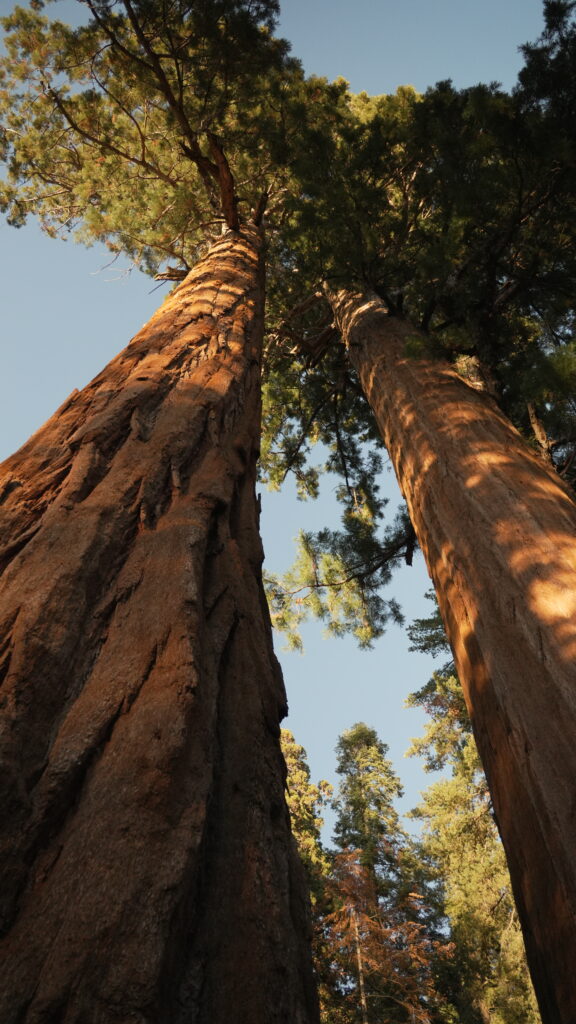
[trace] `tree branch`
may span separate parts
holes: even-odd
[[[235,185],[233,176],[222,146],[213,132],[206,131],[211,153],[217,168],[223,214],[228,228],[234,231],[238,231],[240,226],[237,208],[238,199],[235,193]]]
[[[323,396],[319,403],[313,409],[306,424],[302,430],[297,444],[288,457],[289,461],[286,469],[282,477],[281,484],[285,481],[302,446],[308,438],[309,432],[319,412],[334,394],[333,390]]]
[[[102,150],[113,154],[134,165],[142,167],[171,186],[178,185],[177,181],[146,160],[132,155],[116,146],[107,139],[96,136],[80,125],[70,112],[57,91],[53,89],[45,83],[43,87],[44,92],[49,95],[67,123],[80,137]]]
[[[315,583],[306,584],[293,590],[288,590],[278,584],[277,580],[264,577],[264,582],[279,587],[285,595],[291,597],[303,592],[319,589],[338,589],[353,581],[358,581],[360,585],[390,561],[400,556],[403,549],[407,547],[408,539],[404,536],[389,544],[380,556],[371,563],[360,562],[350,568],[348,574],[337,580],[329,582],[318,578]]]

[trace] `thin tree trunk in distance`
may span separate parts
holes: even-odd
[[[360,1001],[363,1024],[368,1024],[368,1013],[364,982],[364,974],[361,951],[359,931],[356,910],[352,907],[351,912],[353,919],[354,932],[357,961],[359,984]]]
[[[279,721],[285,713],[285,696],[260,578],[262,556],[254,485],[259,436],[263,282],[259,235],[227,233],[127,347],[82,393],[75,393],[37,434],[2,466],[0,581],[2,933],[0,945],[0,1019],[3,1024],[180,1024],[311,1023],[317,1015],[309,959],[304,883],[293,851],[284,796],[284,765],[279,746]]]
[[[331,298],[336,317],[390,455],[437,593],[491,792],[526,940],[528,958],[544,1024],[572,1024],[576,1019],[576,812],[576,507],[559,478],[534,455],[491,398],[469,386],[446,363],[407,357],[405,344],[419,332],[407,322],[390,317],[378,297],[341,292]]]

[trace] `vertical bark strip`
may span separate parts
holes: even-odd
[[[341,292],[331,297],[336,317],[389,452],[437,593],[491,792],[526,940],[528,958],[544,1024],[572,1024],[576,1019],[576,857],[576,507],[558,477],[528,447],[488,395],[472,388],[445,363],[406,357],[406,342],[419,331],[408,323],[389,317],[378,297]]]
[[[80,393],[75,393],[34,437],[0,468],[1,865],[0,1018],[3,1024],[246,1024],[310,1022],[316,1019],[303,884],[290,836],[278,733],[286,701],[261,583],[262,553],[254,486],[259,434],[263,285],[259,234],[249,230],[224,236],[119,356]]]

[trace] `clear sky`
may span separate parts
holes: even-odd
[[[507,88],[512,86],[521,63],[518,46],[537,38],[542,28],[542,0],[284,0],[279,33],[292,41],[294,54],[303,61],[306,71],[333,79],[341,75],[348,80],[353,91],[374,94],[392,92],[400,85],[412,85],[420,92],[441,80],[452,79],[456,87],[462,88],[481,82],[498,81]]]
[[[10,454],[54,411],[75,387],[82,387],[121,349],[158,305],[165,291],[121,260],[106,269],[109,257],[105,249],[87,249],[45,238],[34,223],[17,231],[0,223],[0,460]],[[542,27],[541,0],[313,0],[284,0],[281,29],[309,73],[346,78],[355,92],[387,93],[406,83],[421,91],[441,79],[452,78],[457,87],[493,80],[511,88],[522,61],[517,46],[538,36]],[[403,762],[403,751],[422,726],[423,716],[402,706],[405,695],[425,682],[435,666],[429,659],[408,652],[403,630],[393,626],[371,653],[359,652],[350,640],[322,640],[322,628],[310,627],[305,634],[306,655],[281,654],[291,709],[287,725],[307,749],[313,777],[335,779],[333,750],[339,733],[360,719],[370,723],[389,746],[396,768],[406,784],[406,808],[417,802],[419,790],[428,783],[415,761]],[[281,495],[264,494],[262,522],[268,567],[282,570],[292,559],[291,540],[299,527],[336,526],[338,515],[328,484],[319,503],[297,503],[289,486]],[[404,568],[393,585],[409,620],[430,610],[422,595],[430,584],[420,555],[412,569]],[[47,9],[65,21],[78,11],[78,0],[61,0]],[[392,506],[400,499],[389,468],[382,478]],[[0,0],[0,13],[8,13],[13,7],[11,0]]]

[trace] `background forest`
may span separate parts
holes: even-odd
[[[447,769],[450,774],[429,787],[411,816],[423,826],[418,836],[404,828],[396,808],[402,785],[375,730],[360,722],[341,735],[336,749],[339,784],[336,791],[327,783],[312,784],[304,750],[287,730],[283,732],[283,747],[288,767],[288,797],[294,831],[309,879],[313,905],[315,961],[320,980],[322,1019],[328,1022],[412,1021],[495,1022],[538,1022],[540,1018],[526,964],[521,930],[514,904],[505,857],[492,814],[491,803],[453,663],[447,662],[408,702],[425,708],[430,719],[424,737],[414,741],[410,754],[423,754],[429,770]],[[448,650],[439,615],[416,621],[409,631],[416,649]],[[336,814],[332,845],[322,841],[323,808],[332,807]]]
[[[408,316],[425,331],[411,339],[412,356],[448,360],[473,387],[492,395],[540,458],[572,487],[576,438],[573,397],[573,160],[571,130],[574,95],[574,3],[545,3],[545,32],[539,43],[524,48],[519,83],[507,91],[493,84],[460,89],[446,80],[420,94],[408,85],[386,95],[354,94],[345,82],[305,76],[281,42],[239,34],[242,48],[255,56],[257,73],[226,51],[227,80],[208,63],[200,69],[199,106],[186,98],[178,77],[165,88],[170,112],[164,121],[151,98],[157,67],[151,54],[143,76],[133,75],[127,52],[109,61],[106,46],[87,63],[88,34],[44,27],[40,2],[6,20],[8,60],[4,68],[4,153],[8,168],[2,203],[12,225],[35,213],[48,235],[73,234],[79,242],[106,244],[112,260],[125,255],[150,274],[175,280],[202,258],[224,222],[234,231],[239,210],[265,217],[268,233],[268,292],[262,480],[275,488],[291,473],[301,497],[317,497],[323,473],[330,473],[343,511],[340,526],[301,533],[296,563],[286,576],[265,571],[273,622],[297,646],[301,623],[319,617],[336,637],[349,633],[366,649],[402,619],[392,573],[415,557],[416,537],[403,508],[390,520],[379,486],[385,456],[376,429],[367,414],[354,372],[344,359],[325,294],[350,280],[363,282],[398,317]],[[404,829],[396,805],[402,786],[388,756],[386,723],[350,724],[336,745],[338,788],[312,784],[299,734],[283,733],[292,821],[312,890],[316,962],[325,1024],[432,1022],[511,1024],[539,1019],[524,960],[521,934],[490,800],[453,663],[448,662],[409,699],[427,714],[426,734],[412,745],[432,771],[444,770],[413,813],[423,826],[418,839]],[[434,610],[411,625],[410,638],[415,651],[449,655],[440,620]],[[321,814],[333,800],[334,845],[320,838]],[[260,19],[273,28],[275,4],[260,4]],[[87,4],[97,20],[109,13],[107,3]],[[167,37],[175,53],[186,44],[169,29]],[[159,9],[143,3],[143,15],[154,20]],[[146,172],[134,190],[134,167]],[[326,462],[318,472],[317,443]]]

